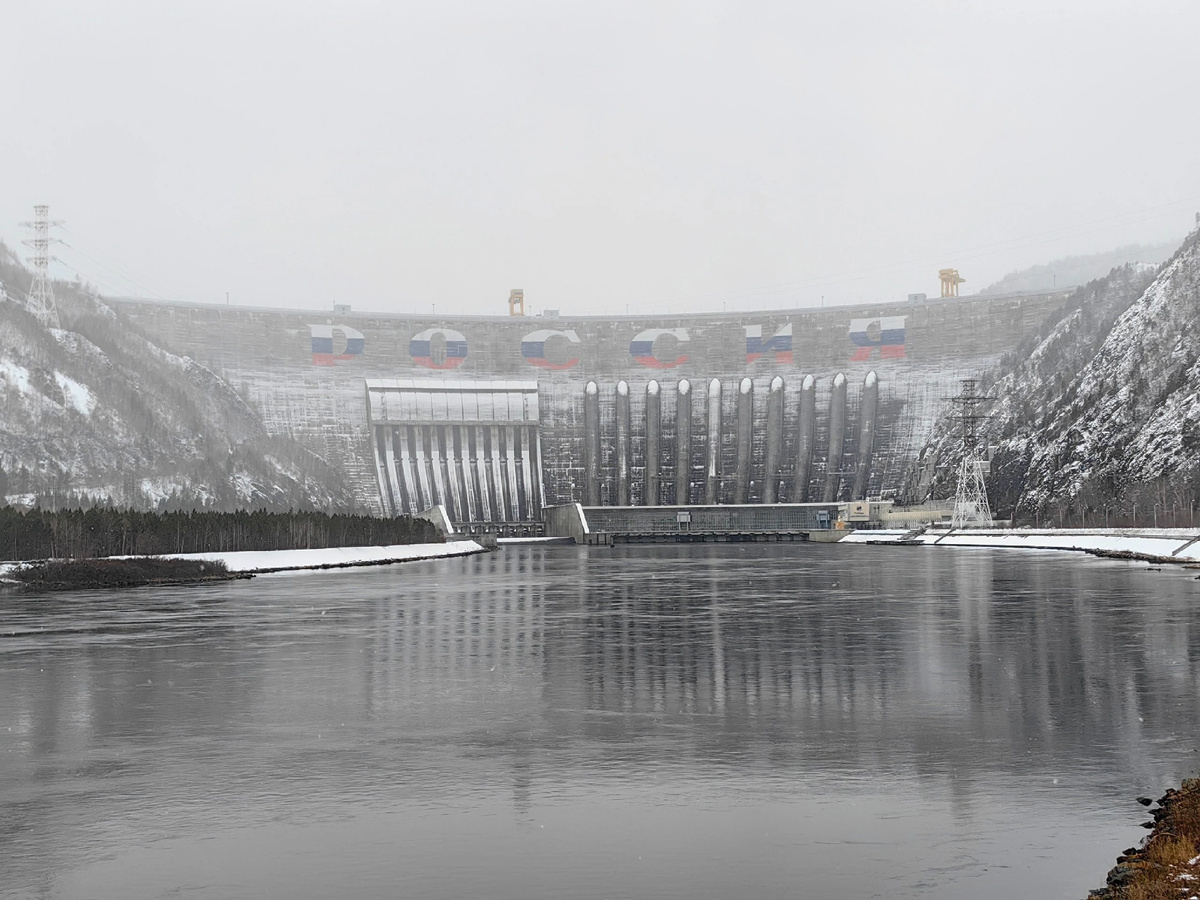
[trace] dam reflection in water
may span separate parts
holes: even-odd
[[[0,616],[0,875],[18,895],[58,897],[240,896],[486,897],[730,896],[1081,896],[1100,883],[1115,854],[1142,835],[1133,798],[1195,773],[1198,701],[1196,584],[1190,573],[1047,554],[791,545],[520,550],[384,569],[272,576],[219,587],[8,599]]]

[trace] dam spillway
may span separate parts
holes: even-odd
[[[445,505],[455,524],[470,529],[538,522],[543,506],[577,501],[589,506],[796,503],[897,496],[912,461],[962,377],[977,376],[1039,329],[1067,293],[983,296],[804,311],[773,310],[732,315],[461,317],[290,310],[132,300],[112,301],[119,315],[174,352],[189,356],[219,372],[261,414],[269,432],[291,436],[318,454],[343,477],[362,507],[381,514],[412,512],[435,502]]]

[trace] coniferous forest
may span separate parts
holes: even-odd
[[[252,551],[388,545],[443,542],[444,538],[431,522],[406,515],[392,518],[307,512],[272,513],[264,510],[231,512],[145,512],[102,507],[55,511],[36,509],[26,511],[0,506],[0,560],[20,560],[211,552]]]

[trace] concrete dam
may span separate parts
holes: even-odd
[[[117,312],[169,349],[214,368],[259,410],[269,430],[299,440],[341,472],[361,506],[380,514],[413,512],[441,503],[462,530],[513,530],[540,521],[542,508],[574,501],[590,506],[765,504],[894,498],[960,379],[980,374],[1037,329],[1065,302],[1067,292],[990,297],[976,296],[827,309],[708,315],[454,317],[271,309],[124,299],[110,301]]]

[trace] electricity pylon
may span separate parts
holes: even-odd
[[[50,260],[49,247],[53,240],[49,235],[49,228],[62,223],[49,220],[48,205],[36,205],[34,220],[20,223],[24,227],[32,229],[33,235],[31,239],[21,242],[33,249],[33,254],[30,258],[33,268],[33,280],[26,299],[26,304],[30,312],[46,327],[59,328],[59,320],[48,270]]]
[[[982,410],[982,405],[996,398],[979,394],[977,379],[962,379],[960,395],[950,399],[959,408],[959,413],[952,417],[962,423],[963,433],[963,454],[959,472],[951,524],[952,528],[991,525],[992,519],[984,478],[990,469],[990,462],[976,454],[978,443],[978,423],[989,417]]]

